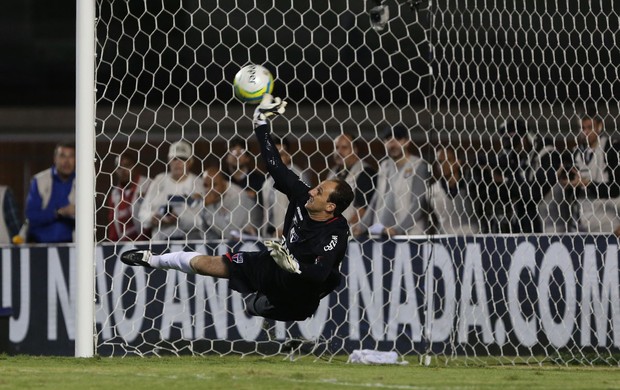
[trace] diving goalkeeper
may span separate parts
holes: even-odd
[[[228,253],[223,256],[209,256],[194,252],[175,252],[156,256],[150,250],[130,250],[121,254],[121,261],[129,265],[163,269],[172,269],[192,274],[197,274],[229,279],[229,288],[246,295],[246,311],[252,315],[282,321],[300,321],[312,316],[318,307],[320,300],[339,286],[341,275],[339,269],[346,252],[349,233],[348,221],[341,215],[353,200],[354,195],[350,186],[342,179],[325,180],[314,188],[310,188],[294,173],[284,165],[270,135],[268,119],[284,113],[286,102],[266,94],[254,113],[253,121],[255,134],[260,145],[262,157],[275,182],[275,188],[287,195],[289,202],[284,224],[284,235],[280,242],[264,241],[266,249],[258,252],[244,252]]]

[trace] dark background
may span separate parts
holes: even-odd
[[[0,14],[0,106],[0,183],[12,187],[20,207],[24,205],[26,189],[31,176],[37,172],[50,166],[54,144],[63,138],[73,138],[75,133],[74,124],[75,84],[75,1],[45,1],[23,0],[5,7]]]
[[[417,86],[428,73],[428,47],[423,44],[427,33],[433,44],[434,96],[459,102],[465,96],[472,101],[524,99],[542,103],[571,102],[586,98],[614,102],[620,93],[618,66],[620,62],[618,3],[611,1],[584,1],[549,4],[545,1],[439,0],[432,11],[413,12],[404,7],[398,7],[386,34],[369,33],[365,3],[336,1],[328,5],[297,1],[294,8],[284,2],[276,8],[268,0],[247,4],[170,0],[148,2],[148,14],[142,1],[99,1],[98,48],[104,49],[97,76],[105,86],[99,96],[102,101],[117,99],[119,91],[131,102],[180,101],[189,105],[198,100],[206,103],[231,97],[228,81],[240,66],[250,61],[266,64],[286,85],[285,92],[291,100],[336,103],[422,104],[425,96],[408,92],[425,89]],[[75,82],[75,1],[17,2],[0,14],[0,48],[4,54],[0,66],[0,105],[5,106],[73,106]],[[427,32],[428,16],[433,18],[433,30]],[[123,60],[111,60],[118,54]]]
[[[286,85],[286,95],[295,101],[324,99],[329,105],[338,102],[420,104],[425,97],[406,92],[417,89],[418,77],[427,75],[427,60],[431,56],[420,43],[428,32],[433,43],[435,76],[435,95],[450,100],[465,96],[475,101],[525,99],[541,102],[573,101],[587,97],[609,101],[619,96],[618,67],[620,61],[618,4],[612,1],[583,1],[549,4],[545,1],[439,0],[432,11],[410,12],[406,7],[398,8],[386,34],[369,33],[364,3],[335,1],[328,5],[297,1],[294,8],[284,2],[275,8],[270,0],[247,4],[171,0],[149,2],[146,15],[143,1],[98,1],[101,19],[98,28],[99,48],[106,47],[98,70],[99,80],[118,79],[105,85],[101,98],[116,98],[120,89],[129,100],[159,102],[169,100],[192,104],[198,99],[206,103],[230,95],[229,86],[221,81],[232,77],[240,65],[251,61],[267,64]],[[75,82],[75,1],[17,2],[0,14],[0,47],[4,54],[0,66],[0,105],[5,106],[73,106]],[[189,88],[166,89],[171,80],[176,85],[193,84]],[[433,18],[433,32],[425,31],[429,15]],[[125,59],[107,66],[117,53]],[[103,21],[113,13],[113,21]],[[416,75],[411,80],[402,75]],[[165,90],[160,95],[154,89]]]
[[[0,14],[0,49],[3,54],[0,63],[0,104],[6,107],[35,106],[74,106],[75,96],[75,1],[61,0],[44,1],[24,0],[12,3],[10,7],[5,7]]]

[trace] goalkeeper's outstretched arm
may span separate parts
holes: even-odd
[[[260,146],[262,157],[269,173],[273,178],[275,183],[274,187],[290,197],[294,191],[299,188],[297,191],[307,192],[310,188],[302,182],[299,177],[284,164],[281,158],[278,150],[273,140],[270,135],[271,129],[268,119],[283,114],[287,103],[279,98],[273,98],[270,94],[265,94],[262,101],[256,109],[254,115],[254,131]]]

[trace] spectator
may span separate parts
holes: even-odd
[[[203,206],[198,208],[200,212],[201,228],[204,232],[205,240],[220,240],[234,238],[239,238],[242,233],[253,235],[257,234],[256,228],[257,224],[255,203],[242,188],[228,180],[219,168],[208,167],[203,174],[203,182],[205,192]]]
[[[472,200],[472,182],[468,177],[461,160],[452,146],[436,148],[435,181],[431,187],[429,197],[432,211],[436,226],[436,234],[469,235],[478,233],[477,215],[474,213]]]
[[[359,154],[359,149],[352,134],[344,133],[335,138],[335,151],[333,158],[334,169],[329,172],[328,179],[340,178],[346,181],[353,189],[355,193],[355,197],[352,204],[343,214],[348,221],[350,226],[354,227],[361,219],[364,215],[372,197],[375,186],[376,173],[367,163],[360,159]]]
[[[229,149],[225,159],[225,172],[228,176],[230,181],[247,191],[249,196],[255,203],[259,203],[259,193],[265,179],[263,174],[256,169],[254,159],[250,152],[247,149],[245,140],[235,136],[229,143]]]
[[[262,221],[263,217],[263,211],[260,206],[261,198],[260,192],[266,176],[256,168],[256,163],[254,157],[247,148],[246,141],[239,137],[234,137],[229,142],[229,148],[225,158],[224,171],[227,175],[230,182],[236,184],[247,192],[248,196],[252,199],[256,208],[258,221]],[[258,230],[261,227],[257,225]]]
[[[75,224],[75,143],[65,142],[56,145],[54,152],[53,166],[50,168],[36,174],[31,181],[26,203],[26,217],[28,221],[28,242],[49,243],[72,242]]]
[[[608,136],[602,135],[603,127],[603,119],[592,109],[581,116],[581,131],[577,140],[577,145],[572,152],[572,166],[567,168],[568,175],[563,182],[565,189],[565,199],[570,206],[568,219],[566,227],[568,231],[574,231],[594,233],[612,233],[620,223],[619,208],[620,182],[620,165],[619,161],[620,145],[619,141],[612,141]]]
[[[131,152],[125,152],[116,158],[116,168],[114,172],[114,176],[116,180],[112,187],[107,201],[108,213],[108,223],[107,238],[112,241],[143,240],[149,238],[143,229],[138,216],[138,212],[146,194],[150,181],[147,177],[143,176],[136,171],[137,158]]]
[[[167,171],[156,176],[150,185],[139,211],[139,218],[144,229],[151,229],[152,240],[181,239],[187,239],[192,238],[191,234],[197,227],[190,209],[196,200],[193,194],[203,194],[201,180],[191,171],[194,162],[192,148],[190,144],[184,141],[178,141],[171,145],[168,154],[168,162]]]
[[[496,154],[479,156],[478,161],[482,168],[476,175],[475,180],[478,184],[479,199],[484,217],[481,222],[481,232],[486,233],[543,233],[543,221],[539,214],[541,202],[557,182],[557,175],[561,165],[560,155],[555,151],[552,140],[534,137],[528,133],[526,123],[522,120],[509,118],[498,129],[501,139],[501,150]]]
[[[272,177],[267,175],[260,192],[263,208],[263,215],[261,229],[263,237],[281,237],[283,232],[283,225],[286,212],[289,203],[286,195],[274,188],[274,181]],[[278,150],[281,158],[285,166],[299,176],[304,183],[308,184],[312,184],[312,174],[309,170],[304,171],[292,162],[292,157],[290,153],[290,142],[288,138],[280,138],[271,135]]]
[[[385,129],[383,137],[388,157],[380,163],[377,178],[377,187],[367,211],[358,226],[353,231],[357,235],[367,232],[374,235],[382,235],[387,236],[424,234],[429,226],[429,208],[426,191],[429,174],[428,164],[420,158],[412,154],[409,133],[405,127],[400,125]]]
[[[13,237],[18,236],[21,226],[21,220],[19,216],[16,201],[11,188],[4,186],[0,186],[0,244],[9,244],[13,242]]]

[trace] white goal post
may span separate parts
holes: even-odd
[[[94,0],[76,0],[76,154],[76,184],[77,188],[76,207],[76,224],[75,237],[77,258],[83,260],[77,262],[75,306],[75,357],[93,357],[95,350],[94,306],[95,300],[94,278],[95,274],[95,176],[95,78],[95,25],[96,9]]]
[[[77,120],[78,174],[76,356],[147,354],[307,353],[327,358],[361,348],[397,350],[400,354],[481,362],[486,357],[508,364],[541,362],[617,364],[620,359],[620,305],[618,247],[612,228],[620,226],[619,199],[609,195],[603,208],[613,211],[583,222],[589,204],[569,196],[561,176],[578,168],[579,136],[586,113],[602,124],[604,139],[613,139],[618,123],[620,5],[604,0],[565,5],[541,0],[518,2],[436,0],[427,2],[391,0],[312,2],[137,0],[78,1],[78,73]],[[117,258],[122,251],[136,246],[161,251],[188,249],[220,255],[230,248],[256,249],[254,239],[208,238],[189,228],[185,236],[144,241],[156,228],[134,240],[115,240],[111,233],[116,215],[110,203],[118,160],[131,154],[135,172],[151,179],[167,171],[169,148],[180,139],[190,144],[198,187],[207,166],[225,171],[232,140],[245,139],[253,171],[264,176],[251,126],[252,106],[242,104],[233,97],[232,80],[237,70],[250,62],[265,65],[275,76],[274,94],[289,100],[286,115],[273,122],[274,133],[291,141],[292,162],[315,183],[328,177],[335,166],[334,143],[343,132],[353,135],[358,156],[379,173],[390,158],[383,133],[386,127],[405,126],[413,154],[429,166],[421,209],[398,211],[409,216],[424,208],[424,231],[410,229],[392,240],[367,235],[352,238],[342,272],[347,276],[337,292],[325,299],[314,317],[301,323],[281,323],[245,316],[241,297],[227,289],[227,282],[175,273],[127,268]],[[408,191],[386,191],[386,207],[397,208]],[[382,5],[390,10],[384,28],[372,28]],[[265,238],[266,223],[260,218],[252,231]],[[524,196],[541,193],[533,212]],[[517,155],[514,134],[530,148]],[[453,150],[456,158],[438,165],[441,154]],[[609,171],[599,167],[591,180],[604,180]],[[458,168],[459,188],[448,187]],[[540,224],[526,225],[522,221],[533,216]],[[534,180],[538,171],[551,181]],[[255,211],[266,211],[259,198]],[[380,179],[372,190],[381,191]]]

